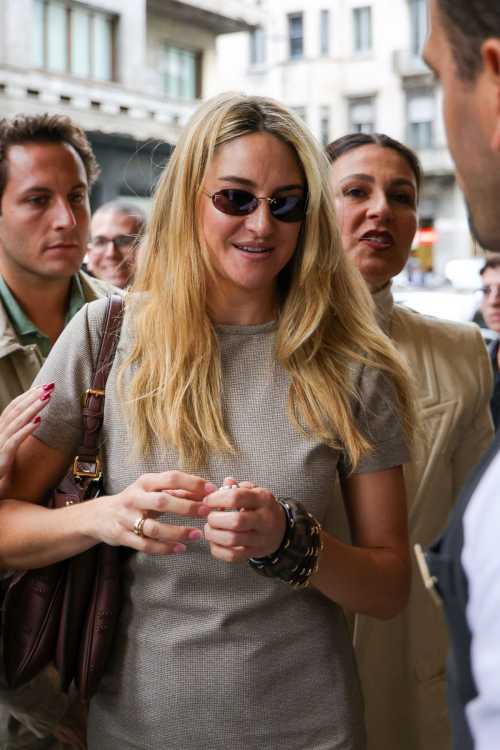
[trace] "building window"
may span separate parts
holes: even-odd
[[[74,4],[68,5],[58,0],[34,0],[32,48],[32,62],[35,67],[61,73],[70,73],[77,76],[99,80],[114,80],[114,36],[115,18],[105,13]]]
[[[371,7],[355,8],[354,11],[354,48],[356,53],[366,53],[371,51],[372,47],[372,38]]]
[[[320,29],[321,55],[326,57],[329,53],[329,10],[322,10],[320,13]]]
[[[293,14],[289,14],[288,18],[289,26],[289,55],[291,59],[299,58],[303,57],[303,13],[295,13]]]
[[[325,146],[330,142],[330,111],[329,107],[325,106],[321,107],[320,128],[320,134],[322,145]]]
[[[349,105],[349,130],[353,133],[370,133],[375,131],[375,102],[374,97],[365,97],[350,100]]]
[[[433,132],[435,113],[435,102],[433,94],[422,94],[420,95],[412,95],[408,100],[408,137],[410,148],[417,149],[429,148],[433,146]]]
[[[413,56],[417,57],[421,55],[422,50],[427,34],[428,27],[427,6],[427,0],[410,0],[411,37],[411,51]]]
[[[295,114],[299,117],[305,122],[306,122],[306,107],[302,106],[298,106],[290,108],[295,112]]]
[[[257,65],[265,63],[265,33],[263,27],[257,27],[252,30],[250,37],[250,45],[251,65]]]
[[[163,80],[163,89],[166,94],[173,98],[193,100],[199,97],[199,73],[200,53],[167,45],[163,45],[161,53],[161,68]]]

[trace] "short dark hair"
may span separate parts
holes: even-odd
[[[482,44],[489,38],[500,38],[500,5],[499,0],[436,0],[438,9],[441,15],[443,28],[451,45],[460,78],[473,82],[483,66],[481,51]]]
[[[489,255],[486,260],[484,265],[480,271],[481,277],[487,269],[493,269],[500,268],[500,253],[494,253]]]
[[[357,148],[368,145],[376,145],[382,148],[389,148],[398,152],[405,158],[414,173],[419,194],[422,182],[422,169],[420,161],[416,153],[400,142],[384,134],[374,133],[354,133],[343,136],[326,146],[326,152],[331,164],[334,163],[341,155]]]
[[[11,118],[0,119],[0,209],[2,196],[8,177],[8,164],[7,155],[9,147],[33,143],[65,143],[71,145],[80,156],[84,165],[90,187],[98,177],[100,170],[84,130],[67,116],[42,114],[36,115],[27,115],[21,114]]]

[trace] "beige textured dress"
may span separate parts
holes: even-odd
[[[122,568],[122,608],[110,663],[90,711],[89,750],[363,750],[366,743],[361,695],[352,648],[341,608],[312,587],[297,590],[257,575],[246,562],[227,564],[212,557],[206,540],[190,543],[185,553],[166,557],[134,553],[124,557]],[[273,362],[276,329],[273,323],[248,327],[218,326],[227,425],[237,450],[237,456],[213,455],[200,475],[219,486],[225,475],[257,483],[276,494],[297,497],[320,521],[324,519],[336,481],[338,454],[317,440],[298,434],[287,417],[286,400],[289,384],[288,375]],[[60,337],[37,382],[56,381],[55,391],[36,436],[56,448],[73,454],[81,436],[81,396],[88,386],[98,346],[106,302],[101,300],[84,308]],[[126,316],[107,390],[102,449],[105,484],[110,495],[122,491],[144,472],[159,472],[178,467],[177,454],[153,440],[148,460],[129,464],[130,436],[115,393],[116,370],[130,349],[133,337]],[[404,463],[408,456],[393,386],[376,371],[359,366],[354,374],[366,405],[358,419],[375,447],[372,454],[359,465],[358,472],[373,472]],[[164,516],[168,522],[184,524],[186,519]],[[206,521],[192,521],[202,527]]]

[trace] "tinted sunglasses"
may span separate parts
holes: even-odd
[[[302,197],[290,196],[271,198],[257,197],[248,191],[237,189],[223,189],[216,192],[212,195],[202,188],[203,192],[211,199],[215,208],[225,214],[238,217],[242,217],[253,213],[258,207],[261,201],[268,201],[270,211],[273,217],[281,221],[289,223],[301,222],[306,215],[307,201]]]

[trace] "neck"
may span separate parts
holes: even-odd
[[[21,310],[38,329],[49,337],[52,347],[64,328],[69,302],[71,283],[71,278],[54,280],[30,273],[17,273],[0,258],[0,272]]]
[[[265,289],[256,290],[225,288],[221,285],[216,285],[210,280],[207,286],[207,300],[209,312],[214,323],[241,326],[259,325],[272,321],[276,316],[276,306],[274,290],[274,285]]]
[[[381,291],[390,285],[391,279],[385,281],[380,283],[373,282],[366,278],[365,280],[369,287],[370,291],[372,295],[377,293]]]

